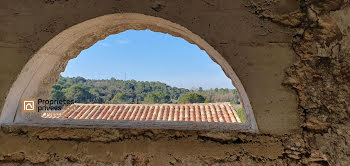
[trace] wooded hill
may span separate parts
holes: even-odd
[[[217,89],[204,90],[201,88],[191,90],[183,88],[172,87],[164,83],[158,82],[139,81],[131,80],[118,80],[114,78],[103,80],[96,80],[86,79],[82,77],[76,77],[72,78],[64,77],[60,77],[57,83],[53,85],[51,99],[73,99],[79,103],[100,103],[123,104],[155,103],[185,103],[216,102],[231,102],[235,104],[239,103],[239,96],[236,89]]]

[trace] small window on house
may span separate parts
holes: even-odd
[[[238,91],[232,84],[231,80],[226,76],[218,64],[212,61],[206,53],[195,45],[189,43],[183,39],[166,34],[144,30],[129,30],[118,34],[112,35],[83,51],[74,59],[70,60],[65,70],[61,75],[57,83],[52,86],[51,99],[56,100],[65,100],[74,101],[73,104],[63,107],[63,104],[55,103],[63,110],[44,110],[40,117],[50,120],[58,120],[73,121],[97,125],[105,125],[110,123],[118,124],[118,126],[141,127],[157,126],[159,128],[175,128],[179,127],[191,129],[208,129],[208,126],[229,126],[233,124],[243,124],[246,120]]]

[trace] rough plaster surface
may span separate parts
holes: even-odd
[[[5,67],[4,76],[8,73],[15,73],[2,80],[3,93],[2,102],[20,70],[10,63],[18,61],[28,61],[22,57],[30,57],[52,38],[68,28],[90,19],[117,12],[139,13],[159,17],[183,26],[198,35],[218,51],[226,60],[237,74],[248,94],[261,133],[277,133],[281,134],[293,132],[300,132],[300,120],[297,108],[297,101],[295,92],[282,85],[282,80],[285,76],[284,69],[288,68],[296,57],[291,44],[293,30],[258,18],[255,14],[249,11],[249,3],[244,1],[219,1],[214,3],[205,1],[194,1],[190,3],[179,1],[115,1],[107,0],[102,2],[92,1],[87,2],[79,1],[42,1],[34,3],[27,1],[19,5],[14,1],[6,2],[3,10],[6,15],[2,18],[6,24],[2,27],[4,34],[4,41],[9,40],[19,46],[9,49],[15,51],[25,50],[19,53],[5,54],[17,61],[11,62],[3,61]],[[92,40],[86,40],[75,46],[85,48],[93,43],[96,36],[92,35]],[[81,49],[73,49],[68,54],[67,58],[69,59],[77,55]],[[55,64],[59,73],[64,64]],[[46,80],[57,79],[57,73],[53,77]],[[47,94],[45,88],[41,88],[43,94]],[[21,29],[23,23],[28,28]],[[48,64],[51,59],[45,59]],[[22,13],[17,15],[12,12]],[[24,40],[15,39],[20,37]],[[75,9],[79,7],[80,11]]]
[[[54,36],[68,27],[80,22],[102,15],[121,12],[135,12],[161,17],[184,26],[200,36],[221,53],[232,66],[245,87],[252,103],[259,127],[266,128],[271,127],[268,122],[261,122],[264,113],[281,119],[286,116],[276,114],[288,109],[302,124],[292,121],[288,127],[279,127],[275,130],[286,129],[303,131],[283,135],[212,132],[157,130],[82,129],[54,128],[1,127],[0,136],[0,164],[28,164],[41,163],[54,165],[77,164],[155,165],[350,165],[350,125],[349,121],[350,111],[350,77],[349,0],[321,1],[316,0],[304,1],[285,0],[275,1],[252,0],[248,1],[156,1],[94,1],[51,1],[1,2],[0,30],[0,50],[4,60],[0,62],[2,103],[15,77],[27,61],[39,48]],[[293,95],[293,90],[296,91],[297,96]],[[295,114],[297,109],[301,115]],[[258,94],[263,92],[268,94]]]
[[[69,60],[76,57],[83,49],[88,48],[99,40],[101,40],[110,35],[119,33],[129,29],[141,30],[148,29],[157,32],[167,33],[177,37],[181,37],[191,43],[195,44],[200,48],[206,51],[213,61],[217,62],[228,77],[231,78],[233,84],[238,90],[246,117],[247,123],[238,125],[233,123],[228,130],[234,129],[240,131],[253,132],[257,132],[257,126],[249,99],[242,84],[230,65],[217,51],[201,38],[182,26],[160,18],[141,14],[131,13],[125,13],[121,14],[111,14],[88,20],[71,27],[57,35],[47,43],[37,52],[33,56],[24,67],[16,80],[13,84],[8,94],[1,114],[0,121],[4,123],[18,123],[31,125],[40,123],[47,128],[48,122],[42,122],[43,118],[27,118],[21,115],[21,106],[19,101],[24,98],[40,98],[42,99],[49,98],[52,86],[56,82],[60,74],[65,68]],[[158,122],[147,126],[145,122],[140,126],[135,124],[128,126],[134,128],[153,128],[157,127],[173,129],[181,129],[171,125],[161,124]],[[73,127],[76,121],[65,121],[51,120],[51,124],[64,124],[70,123]],[[96,126],[102,124],[101,122],[95,123],[91,120],[84,124],[88,126],[94,125]],[[79,126],[83,125],[83,121],[79,121]],[[122,127],[121,125],[117,125],[115,121],[115,127]],[[192,125],[186,125],[187,127]]]

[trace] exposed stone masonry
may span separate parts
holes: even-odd
[[[251,0],[245,2],[244,6],[262,20],[273,22],[282,27],[289,28],[294,34],[291,44],[299,60],[286,70],[284,85],[296,91],[298,96],[298,108],[302,122],[302,133],[280,135],[218,132],[159,130],[85,129],[55,128],[16,127],[1,127],[0,136],[0,164],[10,165],[33,164],[57,165],[68,164],[75,164],[102,165],[106,164],[127,165],[283,165],[349,165],[350,161],[350,41],[350,9],[348,0],[323,1],[319,0],[306,1],[302,0],[298,1]],[[166,10],[166,1],[155,1],[155,5],[150,9],[157,12]],[[298,10],[291,10],[286,13],[280,11],[281,4],[298,6]],[[44,1],[49,5],[64,5],[65,1]],[[203,0],[209,7],[217,5],[214,1]],[[178,1],[177,3],[191,3],[186,1]],[[223,8],[229,8],[229,6],[219,6]],[[45,30],[50,31],[50,25]],[[39,46],[33,46],[33,51]]]

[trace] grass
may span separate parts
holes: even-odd
[[[245,118],[243,109],[241,108],[240,107],[237,111],[237,113],[242,123],[245,123],[246,122],[246,118]]]

